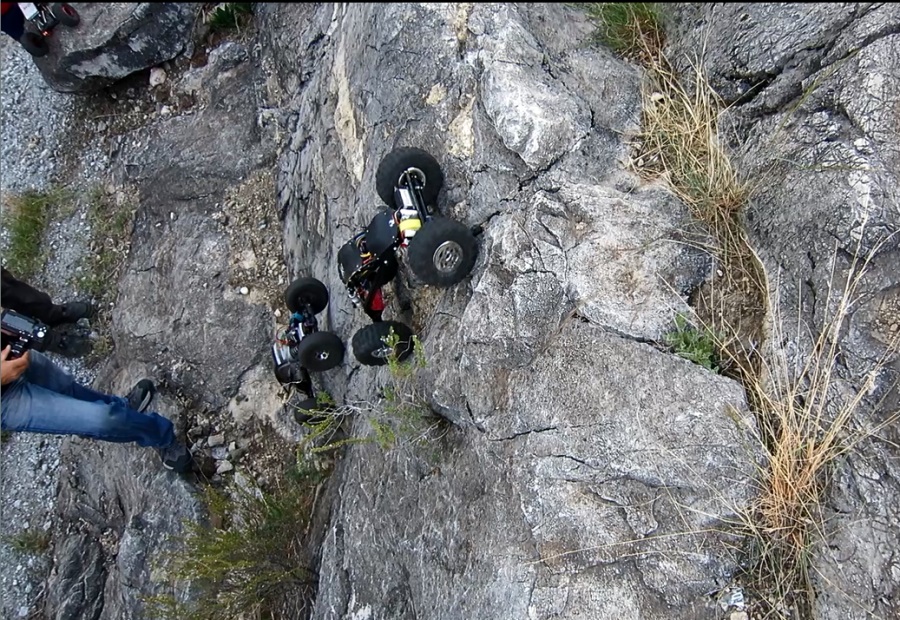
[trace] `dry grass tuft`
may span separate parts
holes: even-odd
[[[689,84],[681,81],[661,50],[659,35],[636,39],[643,50],[626,54],[639,60],[645,69],[642,130],[636,141],[634,163],[638,173],[649,179],[662,179],[712,235],[714,246],[707,248],[721,261],[722,278],[699,293],[696,305],[700,322],[708,333],[716,335],[717,355],[726,373],[743,383],[760,428],[759,438],[767,458],[758,471],[759,493],[752,505],[742,510],[739,528],[749,541],[748,585],[765,597],[771,616],[792,608],[803,617],[811,617],[814,594],[810,579],[812,550],[826,538],[823,508],[830,477],[838,461],[861,442],[898,420],[900,412],[890,412],[874,427],[859,423],[861,410],[874,406],[868,400],[886,363],[898,351],[898,334],[894,335],[881,358],[873,363],[860,388],[852,389],[838,374],[842,329],[860,294],[860,284],[877,247],[864,255],[858,247],[842,284],[835,285],[838,251],[834,255],[827,301],[829,310],[819,326],[805,326],[798,313],[795,334],[787,334],[788,319],[781,315],[778,298],[769,303],[771,289],[765,269],[746,236],[741,213],[753,189],[734,168],[720,135],[720,119],[726,108],[706,79],[699,62],[693,65]],[[642,33],[642,26],[625,12],[632,25],[607,24],[606,30]],[[781,344],[792,340],[801,353],[793,360]],[[763,322],[769,324],[769,338],[763,337]],[[765,340],[775,346],[763,350]]]
[[[817,334],[809,333],[798,316],[795,335],[785,333],[786,320],[781,316],[776,303],[773,313],[772,342],[796,342],[800,347],[807,337],[812,343],[810,353],[792,361],[783,350],[765,354],[762,372],[748,378],[745,385],[756,406],[768,460],[767,466],[759,472],[760,494],[743,519],[744,528],[752,541],[753,567],[751,576],[758,588],[773,591],[769,599],[773,606],[795,604],[809,617],[814,596],[810,580],[810,558],[812,547],[825,540],[824,521],[821,511],[830,476],[838,459],[900,417],[900,411],[889,413],[876,427],[859,424],[860,411],[872,406],[865,398],[874,392],[878,378],[888,361],[898,350],[900,338],[895,334],[858,389],[849,389],[837,374],[840,355],[840,336],[859,294],[860,284],[875,250],[862,259],[858,248],[842,286],[835,286],[837,251],[832,258],[830,285],[827,298],[829,307]]]

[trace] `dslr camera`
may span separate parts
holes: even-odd
[[[2,320],[2,333],[9,337],[10,353],[8,359],[15,359],[20,357],[29,349],[40,351],[46,350],[49,331],[49,327],[41,322],[11,310],[3,310],[0,316]]]

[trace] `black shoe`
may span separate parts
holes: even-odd
[[[61,322],[70,323],[74,323],[83,318],[93,318],[96,314],[96,309],[92,304],[85,302],[68,302],[62,306]]]
[[[130,408],[139,412],[144,412],[149,406],[156,392],[155,384],[150,379],[141,379],[132,389],[126,397]]]
[[[177,473],[185,473],[190,470],[191,465],[193,461],[192,456],[186,447],[181,443],[177,441],[170,446],[165,448],[156,448],[164,467]]]
[[[91,341],[80,337],[69,334],[60,334],[52,331],[48,334],[43,351],[55,353],[68,358],[75,358],[89,354],[92,350],[92,345]]]

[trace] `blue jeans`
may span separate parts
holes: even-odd
[[[170,447],[175,441],[174,426],[168,419],[156,413],[142,413],[130,408],[124,398],[99,392],[81,385],[44,355],[33,350],[29,352],[30,364],[23,376],[5,386],[0,401],[0,424],[3,430],[67,435],[72,434],[112,442],[136,442],[139,446]]]

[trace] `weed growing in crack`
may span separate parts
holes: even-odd
[[[718,356],[719,358],[718,343],[722,341],[710,328],[706,327],[697,328],[689,323],[687,317],[679,313],[675,319],[675,329],[665,335],[664,340],[666,344],[672,348],[675,354],[715,372],[719,372]]]
[[[9,244],[5,252],[5,266],[18,278],[28,280],[35,276],[43,268],[46,258],[46,253],[42,247],[44,234],[48,225],[54,217],[66,215],[66,211],[71,207],[72,197],[69,191],[59,188],[54,188],[47,191],[38,191],[30,190],[18,195],[11,197],[3,213],[3,225],[9,232]]]
[[[223,32],[235,30],[240,31],[246,24],[253,15],[253,3],[221,3],[214,6],[208,13],[205,18],[212,31],[217,32]]]

